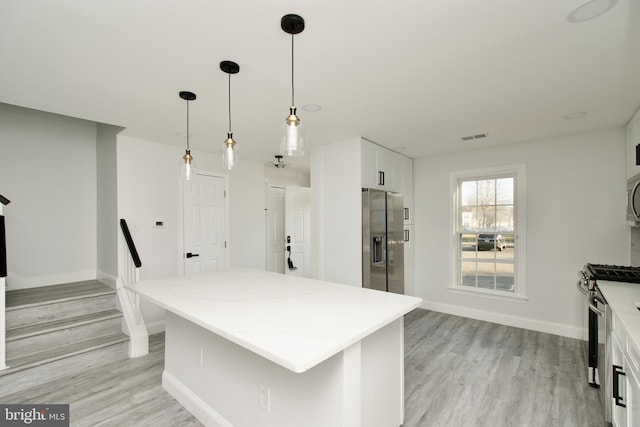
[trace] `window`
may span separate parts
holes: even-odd
[[[452,174],[454,217],[454,282],[451,287],[458,290],[521,298],[525,297],[523,254],[524,244],[524,166],[509,167],[456,173]]]

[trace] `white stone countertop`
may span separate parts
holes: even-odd
[[[198,325],[296,373],[304,372],[406,314],[421,304],[420,298],[257,270],[243,269],[234,269],[192,276],[147,280],[131,285],[129,289],[144,298]]]
[[[615,314],[626,331],[637,352],[640,352],[640,312],[636,307],[635,303],[640,304],[640,284],[634,283],[605,281],[597,280],[598,287],[602,293],[611,309]]]

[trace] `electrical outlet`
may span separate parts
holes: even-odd
[[[265,411],[270,412],[270,389],[263,385],[259,385],[259,393],[260,407],[265,410]]]

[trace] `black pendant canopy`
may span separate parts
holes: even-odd
[[[305,23],[304,19],[300,16],[295,14],[288,14],[283,16],[281,20],[281,26],[282,30],[289,34],[293,34],[292,35],[301,33],[305,28]]]
[[[226,60],[221,62],[220,63],[220,69],[224,72],[228,74],[235,74],[239,72],[240,68],[238,64],[232,61],[228,61]]]
[[[196,94],[192,92],[188,91],[180,91],[179,94],[180,98],[187,101],[192,101],[196,99]]]

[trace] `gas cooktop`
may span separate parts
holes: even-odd
[[[597,280],[602,280],[626,282],[640,283],[640,267],[611,265],[595,264],[588,263],[584,268],[589,272],[591,277]]]

